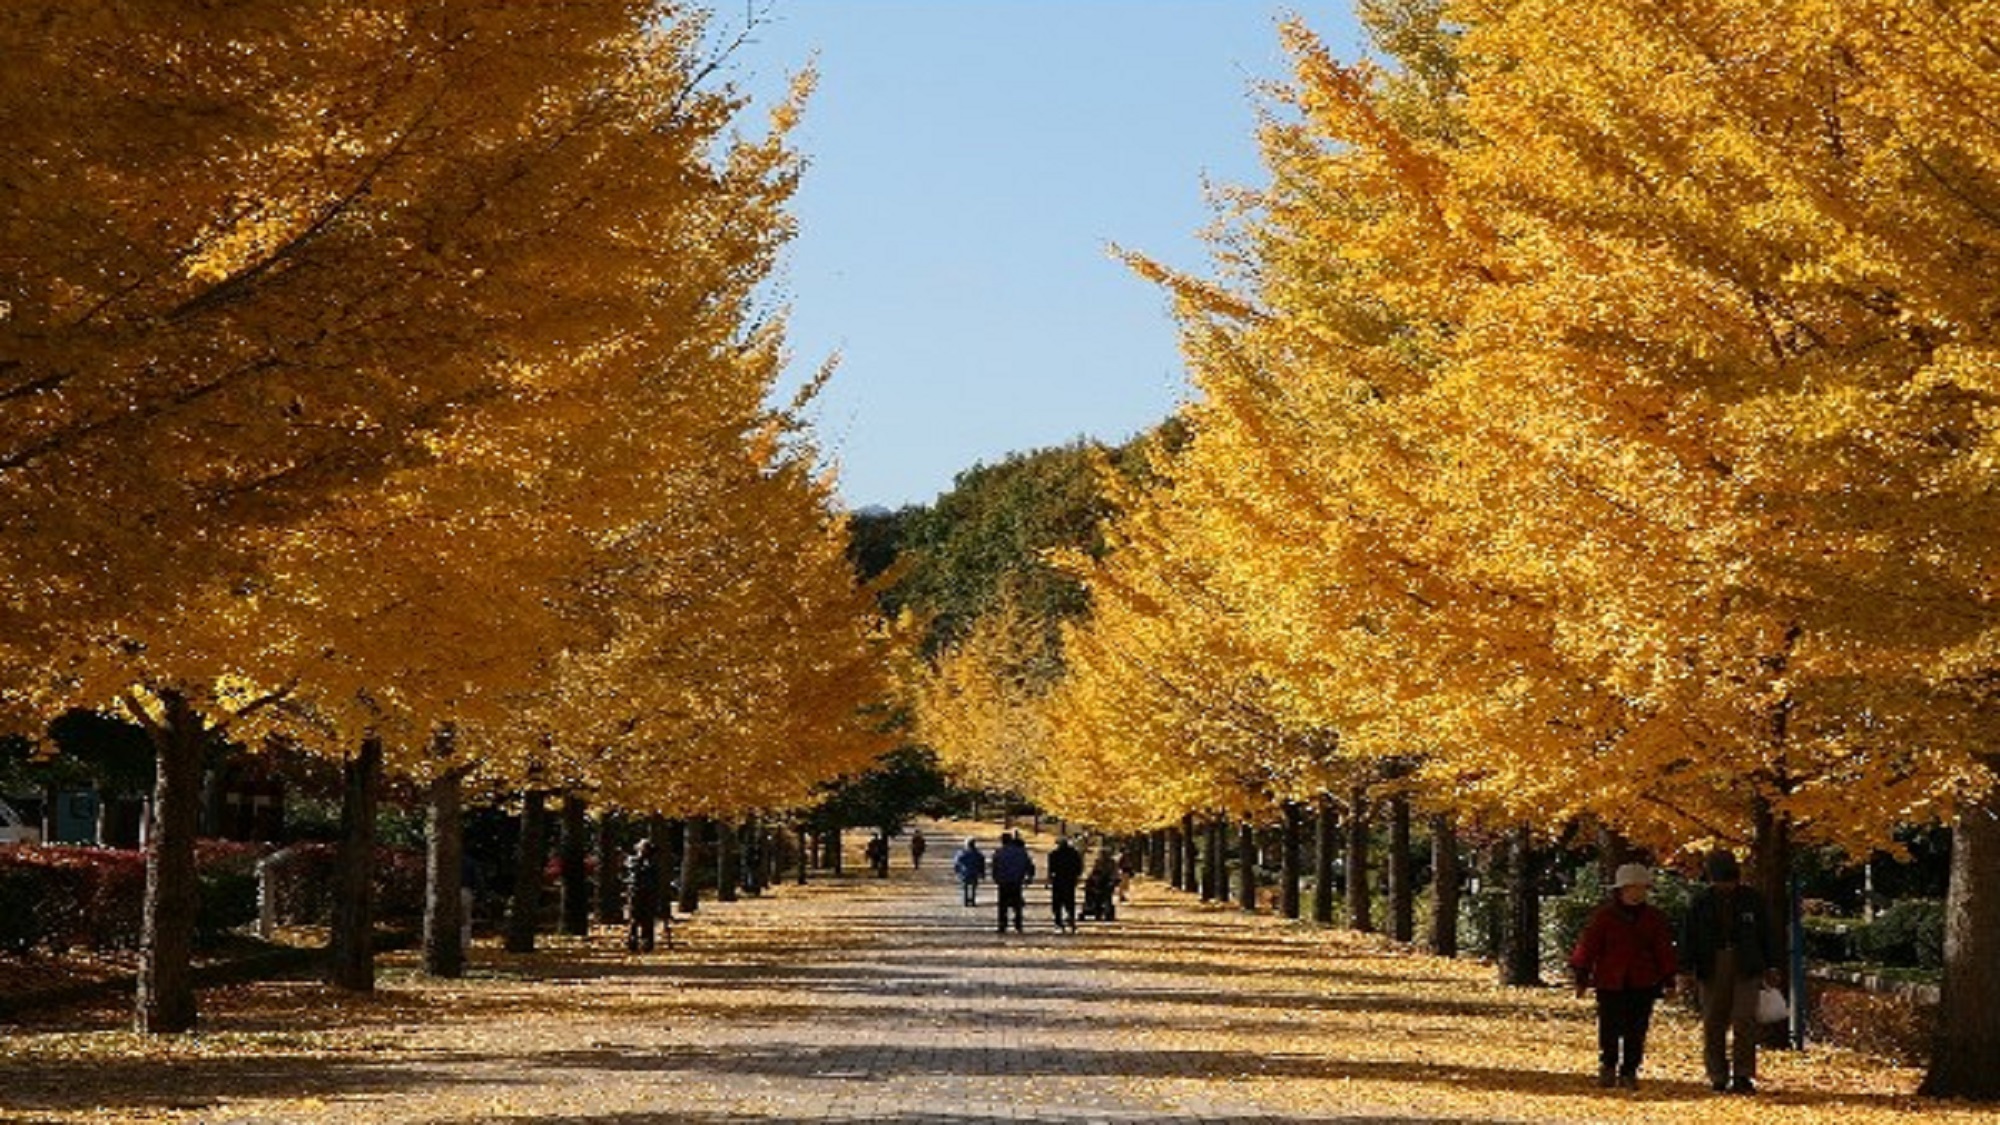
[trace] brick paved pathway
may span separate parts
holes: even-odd
[[[901,848],[890,880],[854,875],[735,904],[706,904],[672,950],[630,959],[606,929],[586,943],[550,941],[534,956],[510,960],[483,946],[466,981],[432,982],[391,961],[377,995],[354,998],[305,982],[270,982],[204,1000],[205,1036],[245,1051],[105,1059],[0,1068],[0,1121],[162,1121],[242,1124],[531,1121],[575,1125],[852,1122],[959,1125],[1029,1122],[1383,1123],[1400,1121],[1873,1122],[1875,1111],[1910,1108],[1889,1094],[1806,1092],[1807,1073],[1777,1079],[1794,1090],[1750,1100],[1713,1098],[1700,1083],[1688,1021],[1663,1021],[1646,1090],[1613,1098],[1592,1087],[1589,1007],[1543,991],[1494,989],[1489,968],[1447,965],[1356,938],[1195,902],[1144,883],[1117,922],[1054,934],[1040,887],[1030,892],[1028,934],[995,936],[990,901],[966,910],[948,871],[952,840],[940,830],[925,869],[913,873]],[[1469,1026],[1487,1029],[1468,1051]]]

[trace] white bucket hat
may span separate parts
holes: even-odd
[[[1633,885],[1650,886],[1654,880],[1651,870],[1645,864],[1629,863],[1617,867],[1612,885],[1614,890]]]

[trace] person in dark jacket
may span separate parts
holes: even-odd
[[[626,944],[629,952],[652,952],[655,946],[655,928],[657,924],[661,885],[659,868],[654,856],[651,838],[641,838],[625,861],[626,909],[628,926]]]
[[[1755,1092],[1756,1052],[1759,1027],[1756,1016],[1757,994],[1763,985],[1776,986],[1779,980],[1778,963],[1765,904],[1755,889],[1741,885],[1739,864],[1732,854],[1718,850],[1703,862],[1707,885],[1692,898],[1684,923],[1681,945],[1687,968],[1697,980],[1703,1022],[1705,1067],[1713,1089],[1746,1095]]]
[[[1073,933],[1077,931],[1077,886],[1083,875],[1084,858],[1067,837],[1059,837],[1056,845],[1047,856],[1048,877],[1054,926],[1060,932],[1066,931]]]
[[[968,838],[954,860],[954,871],[962,886],[963,903],[967,908],[976,906],[977,890],[987,871],[987,857],[979,848],[976,838]]]
[[[1677,968],[1671,925],[1664,913],[1646,901],[1652,881],[1651,871],[1641,863],[1620,865],[1614,876],[1612,898],[1593,912],[1569,960],[1579,997],[1594,989],[1596,997],[1600,1069],[1599,1086],[1635,1088],[1654,1007],[1663,990],[1673,984]]]
[[[1001,843],[992,856],[989,869],[998,891],[998,932],[1005,933],[1010,915],[1016,932],[1023,931],[1024,887],[1035,875],[1033,860],[1019,837],[1010,833],[1002,836]]]

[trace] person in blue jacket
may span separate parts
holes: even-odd
[[[990,862],[990,871],[999,895],[997,932],[1005,933],[1010,915],[1016,932],[1023,932],[1024,886],[1034,878],[1035,870],[1033,860],[1019,837],[1010,833],[1004,835]]]
[[[985,878],[987,870],[987,857],[979,848],[976,838],[968,838],[954,860],[954,871],[961,884],[964,906],[975,907],[979,883]]]

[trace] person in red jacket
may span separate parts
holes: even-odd
[[[1653,878],[1648,867],[1638,864],[1624,864],[1615,872],[1612,897],[1592,914],[1570,959],[1579,998],[1593,988],[1596,993],[1600,1058],[1599,1086],[1635,1088],[1652,1013],[1658,998],[1672,987],[1678,965],[1667,915],[1646,901]]]

